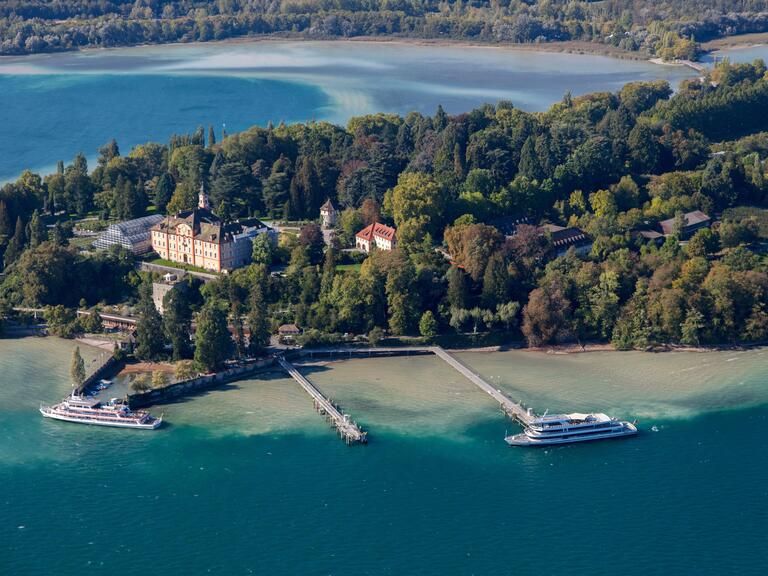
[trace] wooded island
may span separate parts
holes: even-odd
[[[439,109],[434,116],[379,114],[353,118],[345,128],[322,122],[253,128],[218,140],[212,129],[173,137],[168,144],[147,143],[123,155],[114,141],[104,146],[92,172],[82,154],[45,178],[27,171],[0,190],[0,249],[6,269],[0,289],[1,313],[16,307],[47,307],[50,330],[65,335],[98,329],[97,312],[116,308],[137,318],[137,355],[150,359],[172,354],[174,360],[196,356],[210,370],[232,356],[260,351],[280,325],[297,325],[304,343],[338,342],[362,334],[375,343],[385,335],[465,339],[470,342],[525,340],[532,346],[588,339],[613,342],[618,348],[644,348],[658,343],[715,344],[765,341],[768,336],[768,271],[764,245],[768,234],[766,162],[768,155],[768,80],[764,63],[735,65],[725,62],[701,80],[687,80],[673,96],[666,82],[630,83],[619,92],[569,96],[544,113],[524,113],[505,101],[451,117]],[[80,237],[84,231],[151,214],[177,214],[197,207],[202,188],[216,217],[224,221],[253,218],[286,223],[276,244],[265,234],[253,238],[251,262],[205,283],[188,276],[185,289],[169,291],[162,318],[152,300],[152,274],[135,270],[135,256],[125,249],[95,250]],[[362,251],[358,233],[379,229],[394,240]],[[318,222],[330,202],[338,213],[325,232]],[[76,318],[74,308],[93,310],[92,316]],[[189,340],[194,320],[196,346]]]

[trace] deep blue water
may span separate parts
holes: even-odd
[[[569,91],[576,95],[599,90],[615,91],[629,81],[665,78],[674,85],[693,74],[690,70],[597,56],[461,47],[443,47],[354,42],[256,42],[142,47],[0,59],[0,108],[3,112],[3,128],[0,132],[0,181],[15,178],[25,168],[50,172],[58,160],[70,161],[79,151],[94,159],[100,146],[115,137],[124,152],[148,140],[166,142],[171,133],[187,133],[199,126],[214,125],[220,138],[223,123],[230,133],[257,124],[318,120],[344,123],[352,116],[377,112],[433,114],[439,104],[452,113],[464,112],[485,103],[507,99],[525,110],[544,110]]]
[[[68,455],[59,461],[0,467],[0,519],[0,573],[18,575],[135,574],[148,569],[165,574],[334,574],[338,575],[557,574],[585,571],[591,574],[765,574],[767,567],[768,496],[765,482],[768,460],[762,437],[768,411],[762,408],[706,416],[664,425],[663,431],[623,441],[532,451],[507,449],[499,444],[500,420],[479,423],[471,432],[469,445],[439,439],[381,435],[367,448],[347,448],[329,436],[287,434],[270,437],[212,437],[200,430],[168,430],[162,434],[128,437],[118,431],[98,432],[100,446],[87,443],[68,444],[70,426],[61,438],[47,437],[46,442],[60,442]],[[4,430],[26,426],[4,418]]]
[[[585,571],[592,575],[763,575],[768,568],[768,459],[763,432],[768,424],[768,406],[765,402],[766,351],[668,356],[618,353],[571,357],[509,353],[471,357],[472,364],[488,376],[504,373],[529,379],[539,372],[539,387],[564,388],[559,397],[570,403],[583,393],[598,408],[606,403],[635,412],[637,386],[649,379],[660,384],[647,390],[648,401],[663,401],[640,422],[641,434],[634,438],[545,449],[512,449],[503,443],[504,432],[513,427],[486,397],[439,362],[421,359],[359,360],[307,372],[372,432],[369,446],[347,448],[326,426],[297,385],[280,375],[268,375],[160,408],[168,424],[154,432],[94,428],[46,420],[37,413],[38,402],[55,400],[66,394],[71,343],[54,339],[0,340],[0,574],[18,576],[132,575],[149,572],[179,575],[217,574],[324,575],[556,575]],[[719,390],[723,403],[751,390],[744,407],[718,408],[699,401],[697,388]],[[688,417],[663,417],[678,402],[686,403]],[[637,378],[621,376],[622,365],[633,365]],[[84,347],[88,366],[96,353]]]
[[[318,88],[302,83],[253,78],[139,74],[80,74],[76,75],[0,75],[0,105],[5,121],[0,140],[0,178],[14,178],[26,167],[52,170],[59,159],[69,162],[79,151],[92,158],[100,146],[115,136],[126,154],[134,144],[152,141],[166,142],[172,133],[191,133],[196,127],[213,125],[220,139],[223,123],[229,133],[258,124],[305,121],[315,119],[330,103],[330,99]]]

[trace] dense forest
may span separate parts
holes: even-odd
[[[147,209],[172,212],[195,206],[201,184],[209,190],[213,208],[223,217],[256,216],[303,220],[317,219],[320,205],[329,197],[342,209],[336,243],[326,250],[318,225],[308,223],[297,236],[283,235],[277,248],[256,242],[253,264],[195,290],[178,312],[184,318],[211,307],[236,324],[235,333],[253,332],[257,345],[275,324],[294,321],[307,330],[306,339],[320,342],[334,333],[424,335],[494,331],[518,338],[521,332],[532,345],[575,339],[611,340],[623,349],[676,341],[690,344],[755,341],[768,339],[768,268],[759,243],[766,238],[768,130],[768,78],[763,62],[740,65],[722,63],[704,81],[685,81],[673,96],[666,82],[630,83],[617,92],[565,98],[545,113],[525,113],[504,102],[450,117],[439,108],[434,116],[377,114],[351,119],[346,128],[321,122],[252,128],[217,141],[212,129],[172,137],[167,145],[146,143],[122,155],[115,141],[101,147],[97,165],[90,171],[83,155],[44,178],[28,172],[0,190],[0,249],[7,269],[0,296],[4,305],[92,305],[131,301],[141,310],[153,309],[127,254],[80,252],[71,245],[71,220],[89,214],[112,220],[144,215]],[[375,252],[357,267],[343,248],[354,244],[354,233],[373,220],[397,226],[399,249]],[[682,243],[678,231],[658,245],[636,235],[663,220],[698,208],[718,222]],[[581,228],[592,240],[591,252],[580,257],[572,250],[558,257],[549,236],[536,226],[545,222]],[[284,274],[269,274],[270,265],[284,263]],[[499,221],[518,222],[514,235]]]
[[[528,1],[351,0],[337,1],[279,0],[268,2],[261,0],[136,0],[131,2],[123,0],[10,0],[0,5],[0,54],[21,54],[74,49],[84,47],[105,47],[152,43],[207,41],[251,35],[290,35],[311,38],[374,37],[387,36],[440,39],[456,39],[503,43],[534,43],[569,40],[596,42],[660,57],[696,59],[699,42],[727,35],[768,31],[768,3],[764,0],[705,0],[694,2],[679,0],[608,0],[600,2],[553,0]]]

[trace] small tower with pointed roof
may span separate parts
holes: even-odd
[[[322,224],[322,228],[327,229],[333,228],[337,224],[338,212],[329,197],[326,202],[321,206],[320,213]]]
[[[210,204],[208,196],[205,190],[204,183],[201,183],[198,202],[198,208],[208,210],[210,210]]]

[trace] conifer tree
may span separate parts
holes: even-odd
[[[160,213],[164,212],[174,192],[175,184],[173,177],[169,173],[165,172],[159,178],[154,190],[154,204]]]
[[[195,351],[194,358],[196,363],[205,370],[212,371],[219,369],[230,356],[233,343],[228,327],[226,315],[218,303],[214,301],[209,303],[202,309],[197,318],[197,326],[195,338]]]
[[[432,338],[437,335],[437,322],[431,310],[426,310],[422,316],[419,323],[419,329],[421,336],[428,338]]]
[[[250,309],[247,319],[250,332],[249,346],[251,353],[259,353],[269,342],[270,333],[269,320],[267,314],[267,308],[262,289],[261,282],[256,281],[251,288],[249,305]]]
[[[2,243],[4,238],[10,236],[12,231],[11,226],[10,218],[7,207],[6,202],[0,199],[0,243]]]
[[[172,347],[172,360],[177,361],[190,358],[192,354],[192,350],[190,338],[192,315],[188,293],[183,284],[171,290],[163,297],[163,325],[165,334]]]
[[[4,256],[6,268],[10,264],[17,260],[23,251],[25,242],[24,226],[20,216],[17,219],[14,234],[9,243]]]
[[[76,347],[73,352],[70,370],[71,378],[74,386],[78,387],[82,385],[86,378],[85,366],[84,361],[80,353],[79,347]]]
[[[138,319],[136,327],[136,348],[135,353],[137,357],[143,360],[155,360],[162,354],[165,343],[162,319],[152,300],[152,288],[151,283],[145,283],[140,288],[140,297],[138,305]]]
[[[47,239],[45,228],[36,209],[32,214],[28,227],[28,235],[30,247],[34,248]]]

